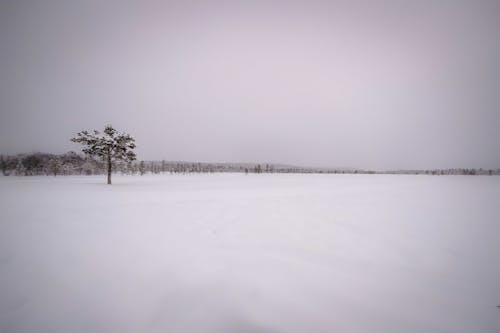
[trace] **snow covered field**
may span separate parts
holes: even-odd
[[[0,177],[0,332],[265,332],[406,332],[500,332],[500,268],[500,177],[356,175],[197,174],[153,176],[115,176],[113,186],[104,185],[105,177]]]

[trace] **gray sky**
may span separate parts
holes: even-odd
[[[35,151],[62,152],[80,148],[67,140],[81,129],[101,128],[108,123],[136,137],[139,159],[262,162],[279,162],[306,165],[392,169],[397,168],[500,167],[500,1],[199,1],[0,1],[0,154]]]

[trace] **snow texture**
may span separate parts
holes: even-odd
[[[151,176],[114,176],[114,186],[104,185],[105,177],[0,177],[0,332],[243,332],[381,332],[388,333],[434,332],[500,332],[500,184],[500,177],[363,175],[221,174]]]

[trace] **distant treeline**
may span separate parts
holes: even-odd
[[[465,168],[421,170],[377,171],[369,170],[302,167],[278,164],[225,163],[174,162],[170,161],[135,161],[130,163],[115,163],[112,168],[115,173],[132,174],[191,173],[215,173],[226,172],[249,173],[314,173],[337,174],[413,174],[436,175],[500,175],[500,169]],[[5,155],[0,156],[0,168],[4,176],[14,175],[19,176],[48,175],[93,175],[106,174],[106,165],[104,161],[71,152],[59,155],[43,153],[20,154],[11,156]]]

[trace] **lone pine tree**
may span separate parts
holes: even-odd
[[[107,163],[107,183],[111,185],[111,175],[113,162],[119,160],[127,162],[130,162],[136,159],[136,154],[132,151],[136,147],[135,140],[128,134],[124,133],[120,134],[110,125],[105,127],[102,135],[99,131],[95,130],[91,133],[84,131],[77,133],[77,136],[71,139],[72,142],[79,143],[85,146],[82,150],[87,155],[101,158]]]

